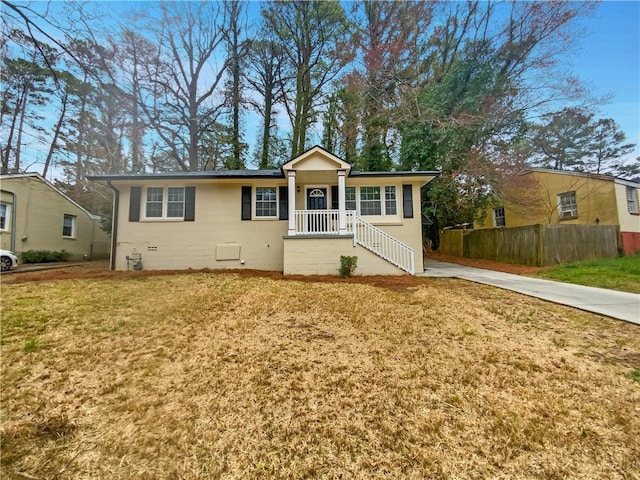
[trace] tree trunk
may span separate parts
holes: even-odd
[[[68,97],[68,90],[65,86],[64,94],[61,103],[61,112],[57,123],[54,131],[54,135],[52,140],[50,146],[47,157],[44,164],[42,176],[46,178],[48,171],[56,146],[59,135],[63,124],[65,119]]]
[[[262,151],[259,169],[267,169],[269,165],[269,152],[271,132],[273,93],[275,86],[272,84],[268,84],[265,89],[264,102],[264,125],[262,139]]]
[[[20,113],[20,121],[18,129],[18,134],[16,144],[15,154],[14,173],[20,173],[20,157],[21,151],[22,135],[24,127],[24,123],[26,116],[27,101],[29,92],[29,85],[25,82],[23,89],[23,100]]]

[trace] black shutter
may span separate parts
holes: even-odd
[[[185,187],[185,208],[184,221],[195,221],[195,187]]]
[[[336,185],[332,185],[331,188],[331,209],[335,210],[339,209],[339,201],[338,186]]]
[[[288,220],[288,186],[279,186],[279,220]]]
[[[404,218],[413,218],[413,204],[412,189],[412,185],[403,185],[403,214]]]
[[[129,217],[129,222],[138,222],[140,218],[140,211],[141,191],[141,187],[130,187],[130,194]]]
[[[241,205],[241,220],[251,220],[251,200],[252,186],[242,186]]]

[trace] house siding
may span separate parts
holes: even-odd
[[[613,179],[606,179],[581,175],[533,171],[525,175],[526,181],[522,186],[505,189],[505,228],[525,226],[536,224],[546,224],[619,225],[619,220],[616,196]],[[558,194],[576,191],[578,218],[566,219],[560,219],[558,208]],[[481,221],[475,224],[475,228],[494,228],[492,208]]]
[[[620,222],[620,232],[623,250],[625,254],[630,255],[640,252],[640,215],[636,213],[630,213],[628,209],[627,198],[627,184],[615,183],[615,192],[618,209],[618,214]],[[640,202],[640,189],[633,187],[635,191],[636,197]]]
[[[15,216],[15,221],[10,220],[10,227],[15,224],[14,241],[14,251],[18,254],[31,250],[67,251],[71,260],[79,260],[91,257],[97,245],[103,256],[108,252],[109,236],[99,228],[99,221],[46,183],[38,176],[23,176],[15,177],[7,176],[2,178],[2,190],[15,194],[15,203],[10,214]],[[63,237],[63,215],[73,215],[76,220],[74,238]],[[2,248],[10,248],[12,230],[0,232]],[[3,203],[8,195],[3,192]]]
[[[186,269],[190,268],[233,269],[241,268],[276,271],[291,271],[285,264],[285,241],[283,237],[287,235],[288,220],[256,218],[253,214],[255,199],[255,187],[261,186],[278,187],[286,185],[283,180],[265,180],[214,182],[203,180],[189,181],[195,188],[195,219],[191,223],[180,220],[147,220],[141,212],[139,221],[129,222],[130,186],[149,186],[176,187],[187,186],[184,180],[146,180],[137,184],[130,181],[113,183],[120,193],[120,212],[126,212],[118,217],[118,240],[116,244],[115,270],[129,269],[126,256],[141,254],[143,269]],[[391,217],[364,217],[369,221],[415,250],[415,271],[422,271],[421,219],[417,214],[412,218],[401,219],[402,204],[399,198],[399,215]],[[362,248],[362,269],[358,269],[359,274],[399,274],[403,272]],[[252,187],[252,220],[242,220],[242,187]],[[225,245],[239,245],[240,251],[239,258],[224,260],[216,259],[216,248]],[[340,246],[346,239],[317,239],[321,246],[320,251],[342,251]],[[416,182],[411,184],[413,189],[413,211],[420,211],[420,184]],[[300,184],[300,190],[295,196],[297,209],[305,209],[305,184]],[[316,244],[305,243],[306,254],[315,255]],[[370,179],[366,184],[394,185],[396,183]],[[353,251],[352,238],[346,242],[352,246],[344,251]],[[333,252],[331,258],[339,262],[339,255]],[[402,184],[407,181],[398,183],[398,192],[402,191]],[[144,210],[144,192],[140,209]],[[296,273],[307,273],[311,272],[301,270]],[[366,260],[370,255],[376,258]]]
[[[268,270],[282,270],[283,237],[287,230],[287,222],[279,220],[261,220],[241,221],[241,184],[219,184],[189,182],[195,184],[195,221],[169,220],[145,220],[142,214],[139,222],[130,222],[125,214],[118,219],[118,240],[116,244],[115,270],[127,270],[127,257],[137,252],[141,255],[144,269],[230,268],[242,268]],[[240,254],[238,259],[216,260],[216,246],[226,244],[240,244]],[[130,196],[129,184],[113,183],[120,192],[121,211],[128,211]],[[185,184],[177,181],[146,181],[145,186],[179,187]]]

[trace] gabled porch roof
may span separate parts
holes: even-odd
[[[348,172],[351,170],[351,165],[318,145],[316,145],[282,165],[281,169],[285,173],[290,170],[328,170],[332,171],[341,170]]]

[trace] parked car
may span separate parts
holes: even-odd
[[[0,269],[2,272],[7,271],[18,266],[18,258],[13,252],[6,250],[0,250]]]

